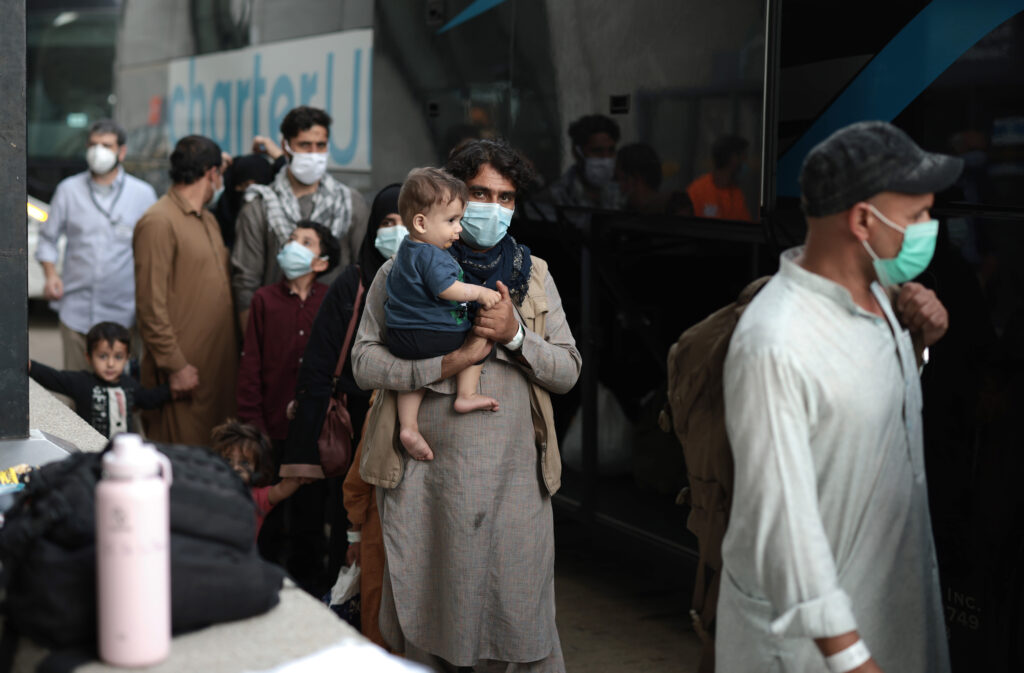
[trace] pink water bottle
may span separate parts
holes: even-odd
[[[169,487],[172,478],[170,461],[136,434],[120,434],[114,438],[113,448],[103,456],[103,476],[96,489],[97,594],[98,599],[99,653],[102,660],[114,666],[136,667],[157,664],[169,655],[171,634],[169,528]]]

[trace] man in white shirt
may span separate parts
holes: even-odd
[[[64,370],[88,370],[85,335],[94,324],[111,321],[132,329],[135,322],[135,289],[132,242],[135,223],[156,200],[155,191],[149,184],[128,174],[121,165],[127,150],[125,133],[122,127],[111,120],[99,120],[89,128],[86,156],[89,170],[66,178],[58,184],[50,205],[49,218],[41,225],[36,258],[41,264],[46,278],[44,292],[59,315],[64,354]],[[59,257],[58,241],[63,234],[67,237],[62,275],[55,270]]]
[[[725,539],[716,646],[716,671],[949,673],[949,661],[925,481],[918,352],[944,335],[949,315],[933,292],[912,281],[931,261],[938,224],[929,214],[934,193],[950,186],[961,173],[962,160],[924,152],[902,131],[884,122],[863,122],[839,130],[808,153],[801,174],[802,205],[809,226],[805,246],[783,252],[780,270],[745,310],[732,337],[724,371],[726,425],[736,464],[734,497]]]

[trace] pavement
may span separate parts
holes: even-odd
[[[678,577],[662,563],[647,562],[641,552],[593,539],[590,529],[568,518],[556,515],[555,533],[556,541],[555,585],[557,622],[567,671],[571,673],[696,673],[701,643],[691,628],[688,613],[689,597],[686,577]],[[57,319],[45,306],[32,306],[29,321],[29,350],[31,358],[54,367],[62,367],[62,350]]]

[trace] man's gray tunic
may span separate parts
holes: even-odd
[[[731,341],[724,372],[726,422],[736,464],[735,493],[723,549],[724,573],[718,607],[716,671],[733,673],[772,671],[820,673],[826,665],[813,640],[857,630],[883,671],[906,673],[948,673],[949,664],[924,472],[920,382],[911,339],[894,316],[884,291],[876,283],[871,288],[886,314],[885,320],[858,307],[846,289],[795,264],[799,248],[783,253],[780,271],[745,310]]]
[[[387,556],[387,572],[381,611],[382,634],[400,650],[402,639],[457,666],[471,666],[482,659],[510,662],[541,662],[528,670],[564,671],[555,622],[553,570],[554,552],[551,500],[541,479],[530,406],[529,384],[534,381],[555,393],[567,392],[576,382],[582,363],[551,276],[546,276],[546,335],[526,331],[519,358],[500,346],[484,365],[478,392],[500,400],[499,412],[454,413],[454,379],[440,380],[442,357],[406,361],[392,356],[385,345],[385,281],[394,261],[383,264],[368,292],[366,306],[353,349],[354,374],[359,385],[378,389],[409,390],[428,388],[419,412],[419,429],[433,450],[434,460],[422,462],[406,458],[403,481],[394,489],[380,489],[380,513]]]

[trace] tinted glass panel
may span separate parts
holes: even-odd
[[[117,10],[81,10],[32,13],[27,16],[28,68],[28,150],[30,158],[55,158],[76,157],[85,151],[84,129],[95,120],[113,116],[113,70],[117,21]]]

